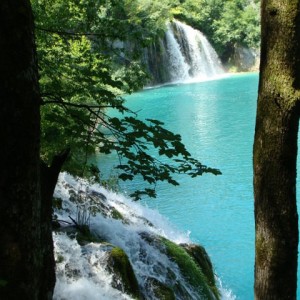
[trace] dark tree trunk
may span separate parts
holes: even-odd
[[[0,139],[1,143],[0,164],[0,299],[46,300],[51,299],[54,285],[54,269],[50,270],[46,268],[47,275],[44,271],[45,254],[47,253],[47,245],[43,244],[41,223],[46,222],[41,217],[40,161],[39,155],[40,121],[40,99],[38,83],[38,75],[34,40],[32,12],[29,0],[0,0],[0,7]]]
[[[254,149],[254,185],[255,207],[256,241],[255,274],[255,298],[263,300],[274,299],[296,299],[297,277],[298,217],[296,203],[296,175],[297,141],[299,116],[300,82],[300,1],[262,0],[262,38],[260,79]]]
[[[47,290],[51,292],[54,286],[55,282],[55,266],[54,253],[52,233],[52,202],[54,190],[58,179],[59,174],[63,164],[67,158],[69,154],[70,150],[68,149],[60,154],[55,156],[50,167],[49,167],[43,162],[41,162],[41,172],[40,176],[41,180],[41,197],[42,201],[41,210],[41,217],[42,221],[41,226],[41,241],[43,248],[43,275],[41,284],[42,286],[42,291]],[[40,298],[40,300],[47,299],[45,298]]]

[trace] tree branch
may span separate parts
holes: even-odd
[[[114,105],[97,105],[87,104],[77,103],[79,104],[64,101],[60,99],[56,99],[58,100],[44,100],[42,101],[42,105],[51,104],[65,105],[73,107],[89,109],[96,109],[115,108],[125,108],[124,106],[120,105],[112,106]]]
[[[116,38],[118,37],[102,33],[98,33],[92,32],[94,33],[84,32],[75,32],[65,31],[53,29],[44,28],[39,26],[35,26],[35,29],[41,31],[54,34],[72,36],[95,36],[105,38]]]

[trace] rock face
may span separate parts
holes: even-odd
[[[209,257],[205,249],[205,248],[200,245],[192,244],[181,244],[180,246],[184,248],[188,254],[192,257],[201,270],[206,279],[206,281],[214,295],[215,295],[217,299],[220,295],[218,290],[216,287],[216,283],[215,276],[213,270],[213,266]]]
[[[241,72],[254,71],[258,71],[259,69],[260,57],[260,53],[259,49],[252,49],[244,47],[239,45],[235,45],[234,50],[229,59],[226,65],[230,72],[231,71]]]
[[[115,247],[110,251],[107,263],[107,268],[112,275],[113,273],[113,279],[112,286],[117,289],[131,296],[136,299],[140,299],[141,295],[136,277],[134,273],[133,269],[128,257],[124,251],[121,248]]]
[[[221,299],[215,280],[212,264],[204,248],[198,245],[188,243],[180,244],[164,233],[168,228],[158,228],[157,221],[161,216],[156,215],[152,218],[153,212],[119,195],[114,194],[97,187],[83,189],[81,183],[79,191],[75,183],[71,184],[60,179],[55,196],[62,199],[62,205],[56,209],[56,223],[61,224],[54,234],[56,261],[57,265],[57,283],[54,299],[73,299],[71,291],[75,291],[76,299],[87,299],[78,297],[78,284],[82,289],[82,293],[86,295],[85,287],[91,289],[91,285],[94,292],[88,299],[164,299],[168,300],[183,299],[195,300],[206,299],[210,300]],[[90,207],[85,205],[88,224],[79,224],[76,220],[76,213],[78,216],[78,206],[82,209],[82,203],[90,203]],[[83,212],[79,213],[79,219],[83,220],[81,216]]]

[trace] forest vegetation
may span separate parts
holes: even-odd
[[[117,152],[121,162],[119,166],[121,170],[119,177],[124,180],[132,180],[135,175],[141,174],[144,180],[151,184],[164,180],[174,184],[178,184],[170,174],[176,172],[187,173],[193,176],[200,175],[204,172],[212,172],[218,174],[218,170],[208,168],[190,156],[179,136],[168,131],[162,127],[163,123],[153,120],[139,121],[134,113],[128,111],[124,105],[123,95],[142,88],[146,83],[149,76],[146,71],[141,59],[145,48],[162,36],[166,28],[166,23],[174,18],[181,20],[203,31],[217,48],[221,56],[225,57],[237,44],[255,48],[259,47],[259,20],[258,1],[241,0],[229,1],[220,0],[204,1],[172,1],[124,0],[94,1],[90,0],[70,1],[55,0],[50,2],[45,0],[31,0],[35,21],[35,28],[42,102],[41,115],[42,120],[41,157],[49,166],[55,155],[71,148],[71,154],[62,169],[74,174],[99,180],[99,169],[89,162],[89,158],[96,150],[104,153]],[[158,155],[164,155],[169,158],[175,158],[172,164],[161,163],[157,158],[153,159],[146,153],[149,143],[158,149]],[[111,118],[106,114],[108,107],[127,114],[123,119]],[[153,187],[146,190],[135,193],[136,198],[144,193],[155,196]],[[126,158],[126,163],[121,158]]]
[[[139,172],[148,183],[165,180],[172,184],[177,184],[170,173],[186,173],[193,177],[205,172],[219,174],[218,170],[204,166],[190,155],[181,141],[180,136],[165,129],[160,121],[150,120],[143,122],[135,118],[135,114],[120,119],[107,117],[105,108],[111,107],[128,113],[122,95],[142,87],[147,76],[140,62],[141,50],[156,39],[165,29],[166,21],[174,17],[199,27],[217,47],[219,53],[224,59],[227,51],[237,43],[250,47],[258,47],[259,40],[258,1],[245,0],[217,1],[154,1],[106,0],[96,2],[89,0],[63,1],[31,0],[35,21],[34,26],[30,0],[3,0],[0,5],[0,78],[2,107],[0,111],[2,148],[0,176],[0,236],[1,240],[0,257],[0,296],[4,299],[51,299],[55,280],[51,222],[51,201],[53,186],[47,186],[47,179],[56,177],[71,149],[71,155],[63,168],[74,174],[86,176],[97,175],[98,170],[91,166],[87,167],[88,156],[98,149],[106,154],[114,150],[128,161],[120,165],[122,179],[131,179]],[[297,284],[298,220],[295,189],[296,181],[297,138],[299,118],[299,57],[300,9],[299,0],[284,1],[264,0],[262,4],[262,42],[261,69],[254,151],[254,173],[256,240],[255,299],[296,299]],[[158,149],[158,154],[173,159],[177,166],[163,163],[147,154],[149,143]],[[40,155],[45,164],[40,168]],[[98,127],[102,127],[111,132],[100,131]],[[35,39],[37,48],[38,64],[35,49]],[[124,42],[132,46],[123,48]],[[153,189],[145,193],[154,195]]]

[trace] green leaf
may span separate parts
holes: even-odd
[[[7,286],[8,282],[7,280],[1,279],[0,280],[0,288],[2,288],[6,286]]]

